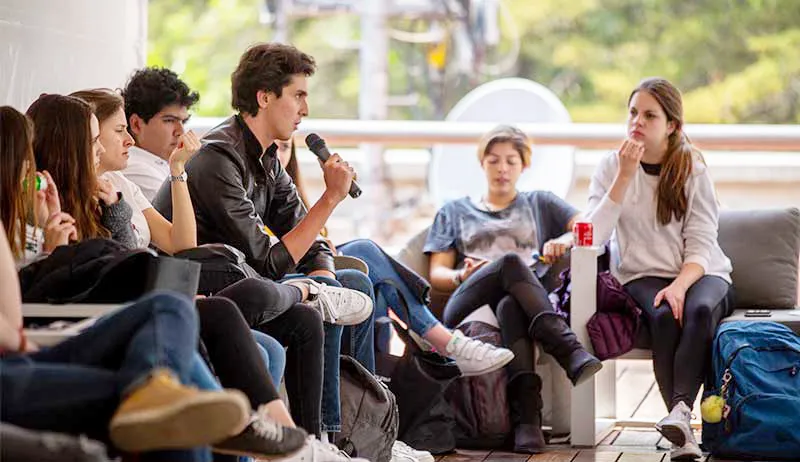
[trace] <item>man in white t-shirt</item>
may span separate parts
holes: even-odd
[[[135,145],[129,149],[129,159],[127,168],[122,172],[127,178],[139,186],[147,199],[151,201],[170,174],[168,160],[178,143],[178,139],[184,132],[184,125],[190,119],[189,110],[199,99],[199,93],[192,91],[172,70],[155,67],[148,67],[136,71],[130,78],[123,91],[128,129],[135,140]]]

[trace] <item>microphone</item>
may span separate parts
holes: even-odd
[[[305,140],[306,144],[311,151],[323,162],[327,161],[331,155],[324,140],[314,133],[310,133]],[[358,198],[362,193],[362,191],[354,179],[349,189],[349,195],[353,198]]]

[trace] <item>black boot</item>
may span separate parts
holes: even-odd
[[[508,384],[509,400],[511,406],[512,420],[514,424],[514,452],[529,454],[541,453],[545,449],[546,441],[541,428],[541,410],[543,405],[541,395],[541,379],[536,373],[526,373],[515,376]]]
[[[578,385],[591,377],[602,368],[602,362],[592,355],[581,345],[576,336],[562,317],[554,313],[547,312],[541,314],[534,319],[529,330],[533,340],[540,342],[545,352],[553,356],[566,373],[574,385]]]

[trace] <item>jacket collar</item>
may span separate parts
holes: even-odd
[[[260,161],[264,153],[269,157],[275,157],[277,152],[277,144],[274,142],[263,151],[259,141],[245,122],[241,114],[235,115],[235,120],[242,131],[246,156]]]

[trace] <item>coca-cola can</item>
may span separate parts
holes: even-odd
[[[583,247],[588,247],[593,245],[593,226],[591,222],[585,221],[579,221],[574,224],[573,229],[573,233],[576,246]]]

